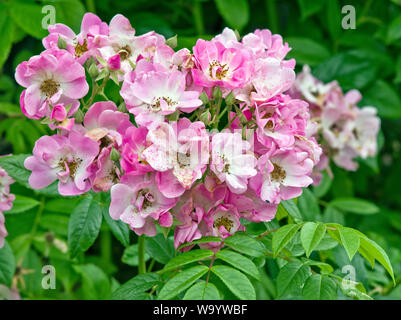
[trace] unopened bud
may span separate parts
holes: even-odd
[[[83,114],[82,110],[78,109],[76,113],[75,113],[73,117],[74,117],[76,123],[82,123],[84,118],[84,114]]]
[[[99,71],[97,67],[93,62],[89,67],[88,72],[91,77],[94,78],[98,77],[99,73]]]
[[[177,35],[174,36],[166,40],[166,44],[172,48],[173,50],[177,45]]]
[[[235,100],[235,98],[233,92],[230,92],[225,99],[226,105],[229,105],[230,106],[234,104]]]
[[[211,119],[211,115],[209,111],[207,110],[200,115],[200,120],[206,124],[207,126],[210,123]]]
[[[219,86],[215,86],[213,89],[213,98],[217,100],[222,98],[222,92]]]
[[[113,147],[110,154],[110,159],[113,161],[119,162],[117,161],[119,161],[121,157],[119,152]]]
[[[202,101],[203,105],[207,105],[209,103],[209,99],[208,95],[204,92],[202,92],[202,93],[199,97],[200,100]]]
[[[59,49],[67,49],[67,44],[65,40],[59,36],[58,39],[57,45]]]

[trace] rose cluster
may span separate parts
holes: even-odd
[[[32,171],[29,182],[33,188],[44,188],[57,180],[60,195],[78,195],[90,191],[111,193],[110,216],[126,223],[139,235],[155,236],[157,225],[168,228],[174,226],[175,246],[206,236],[226,237],[246,228],[241,218],[255,222],[270,221],[274,216],[280,201],[298,197],[312,181],[313,168],[319,163],[322,150],[313,135],[317,124],[311,121],[308,103],[300,99],[295,99],[288,93],[295,80],[295,60],[284,60],[289,48],[280,35],[274,35],[268,30],[257,30],[240,38],[233,30],[227,29],[209,41],[199,39],[192,49],[173,50],[175,39],[167,39],[153,31],[138,36],[127,18],[118,14],[107,24],[88,12],[83,19],[80,33],[76,34],[67,26],[59,24],[49,27],[50,34],[42,40],[46,51],[20,64],[16,71],[16,81],[25,88],[20,99],[22,112],[29,118],[41,120],[58,133],[51,136],[43,136],[36,142],[32,156],[26,159],[25,167]],[[109,81],[120,90],[121,101],[113,101],[106,96]]]
[[[343,92],[337,81],[333,81],[329,83],[325,84],[318,80],[311,74],[309,66],[305,65],[302,72],[298,74],[293,87],[291,90],[293,95],[306,100],[309,104],[309,110],[312,118],[317,125],[313,134],[321,145],[324,152],[318,165],[316,166],[314,178],[316,185],[320,183],[321,176],[320,171],[328,167],[329,159],[333,160],[335,164],[347,170],[356,170],[359,164],[354,160],[359,157],[364,158],[374,156],[377,152],[377,137],[380,127],[380,120],[376,115],[376,108],[368,106],[358,109],[357,104],[362,98],[359,90],[351,90],[345,94]]]
[[[8,235],[7,231],[5,227],[5,218],[3,212],[11,209],[13,205],[13,201],[15,200],[15,195],[10,193],[10,186],[14,181],[7,173],[4,169],[0,167],[0,248],[4,247],[4,238]]]

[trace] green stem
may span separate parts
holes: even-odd
[[[145,253],[145,235],[141,235],[138,239],[138,272],[139,274],[143,274],[146,273]]]
[[[196,31],[198,35],[202,35],[205,34],[204,26],[203,21],[202,7],[200,1],[194,1],[194,3],[192,9],[192,10]]]
[[[267,12],[267,14],[270,24],[269,24],[271,32],[274,33],[278,33],[278,14],[277,10],[276,1],[274,0],[266,0]]]

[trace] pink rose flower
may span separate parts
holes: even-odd
[[[74,58],[68,51],[53,49],[44,51],[40,55],[31,57],[29,61],[25,61],[17,66],[15,77],[17,82],[22,86],[26,88],[23,92],[21,96],[23,112],[30,118],[37,119],[49,114],[49,105],[54,105],[61,102],[65,99],[77,100],[83,97],[87,94],[89,88],[85,78],[85,70]]]
[[[78,195],[89,191],[91,185],[89,179],[91,173],[88,169],[98,154],[99,150],[98,143],[71,130],[67,136],[54,135],[52,136],[43,136],[36,142],[33,151],[33,155],[26,159],[24,164],[26,168],[32,172],[29,178],[29,184],[34,189],[41,189],[46,187],[56,180],[59,180],[58,186],[58,190],[61,195]]]

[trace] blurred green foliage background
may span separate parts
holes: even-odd
[[[335,178],[328,183],[321,199],[322,203],[338,197],[357,197],[372,201],[381,209],[379,213],[372,215],[346,214],[319,209],[311,219],[337,222],[357,229],[365,233],[381,245],[388,252],[399,284],[401,271],[401,112],[400,90],[401,86],[401,0],[395,0],[325,0],[140,0],[128,1],[106,0],[1,0],[0,5],[0,154],[30,153],[36,140],[49,132],[47,127],[24,117],[19,110],[19,96],[22,90],[14,81],[14,71],[18,64],[43,50],[40,39],[48,33],[41,27],[43,6],[50,4],[56,8],[56,22],[65,23],[78,32],[83,14],[87,11],[94,12],[107,23],[115,14],[120,13],[128,17],[139,35],[154,29],[168,38],[178,34],[178,46],[191,48],[199,37],[209,39],[227,26],[237,30],[243,35],[258,28],[269,28],[272,32],[281,34],[293,49],[289,55],[297,60],[297,71],[301,70],[303,64],[309,64],[314,74],[322,81],[338,80],[345,91],[356,88],[362,92],[363,100],[359,105],[374,105],[383,121],[379,139],[380,150],[377,157],[361,161],[358,172],[349,172],[333,167]],[[36,209],[24,213],[23,224],[15,222],[22,217],[7,215],[8,240],[13,242],[13,248],[18,247],[18,240],[23,247],[24,241],[18,238],[31,232],[35,249],[20,254],[28,254],[23,264],[31,269],[46,257],[40,236],[50,229],[63,241],[67,235],[68,215],[74,206],[74,200],[66,200],[62,206],[58,200],[53,203],[46,203],[45,214],[37,230],[31,231]],[[120,261],[123,249],[115,239],[112,246],[102,245],[111,241],[105,233],[91,250],[89,260],[101,266],[106,273],[121,281],[127,281],[132,275],[126,254],[124,263]],[[358,257],[351,262],[357,269],[357,280],[362,282],[376,298],[390,298],[401,299],[401,284],[393,288],[383,269],[379,266],[373,271]],[[356,29],[345,30],[340,26],[344,16],[340,11],[345,4],[354,6],[356,14]],[[44,293],[50,297],[85,297],[85,292],[73,296],[74,277],[78,277],[76,271],[74,276],[62,278],[66,292]],[[35,275],[25,275],[26,297],[41,297],[40,289],[31,286],[30,279]],[[334,251],[332,259],[339,266],[349,263],[343,251]],[[74,273],[63,262],[62,257],[56,256],[51,263],[65,269],[65,274]],[[23,187],[15,185],[12,191],[22,194],[30,194]]]

